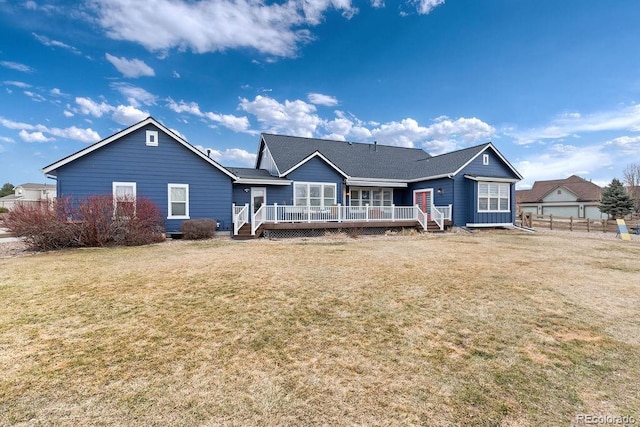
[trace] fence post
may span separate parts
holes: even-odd
[[[603,226],[603,232],[606,232],[607,230],[607,225],[608,225],[607,223],[608,219],[604,219],[602,222]]]
[[[550,221],[550,230],[553,230],[553,214],[551,214],[549,215]]]
[[[570,231],[573,231],[573,216],[570,216]]]
[[[587,231],[590,232],[590,220],[591,219],[587,218]]]

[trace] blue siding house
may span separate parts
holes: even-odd
[[[433,157],[421,149],[270,134],[261,134],[255,168],[224,167],[150,117],[138,123],[44,168],[42,172],[57,180],[58,196],[77,198],[95,194],[142,196],[150,198],[166,213],[166,228],[169,232],[179,230],[181,222],[190,218],[215,218],[223,230],[229,230],[235,235],[259,235],[264,229],[325,229],[329,228],[413,226],[443,229],[447,226],[480,227],[512,226],[515,219],[515,183],[523,178],[491,142]]]

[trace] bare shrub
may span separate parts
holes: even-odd
[[[187,220],[182,222],[181,229],[184,238],[192,240],[210,238],[215,236],[217,225],[216,219],[194,219],[192,220]]]
[[[111,195],[95,195],[81,200],[75,205],[68,199],[62,199],[39,205],[18,205],[10,212],[6,222],[8,228],[18,236],[23,238],[29,247],[34,250],[48,250],[79,246],[96,247],[115,245],[141,245],[158,242],[164,240],[162,215],[156,204],[146,198],[139,198],[135,201],[117,200],[115,205]]]
[[[42,251],[79,246],[78,234],[73,222],[68,221],[69,205],[68,199],[61,199],[52,202],[37,204],[25,204],[17,203],[4,220],[8,229],[23,239],[30,249]]]

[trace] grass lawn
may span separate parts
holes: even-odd
[[[573,237],[565,234],[484,233],[350,239],[342,236],[314,240],[173,242],[144,247],[70,250],[0,260],[0,425],[501,425],[510,426],[575,424],[578,414],[640,417],[640,247],[639,243]]]

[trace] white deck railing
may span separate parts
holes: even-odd
[[[304,222],[308,223],[341,222],[409,221],[414,220],[419,222],[426,231],[428,219],[434,220],[440,229],[444,229],[444,220],[451,220],[451,205],[442,207],[431,206],[431,217],[417,206],[346,206],[338,205],[327,207],[279,205],[262,205],[256,212],[251,215],[252,235],[256,233],[257,229],[264,223],[295,223]],[[234,206],[234,235],[248,219],[236,218],[242,215],[248,214],[249,208],[247,204],[242,208]]]
[[[234,203],[232,206],[233,217],[234,231],[234,235],[237,235],[240,229],[243,226],[249,222],[249,204],[245,204],[244,206],[236,206]]]

